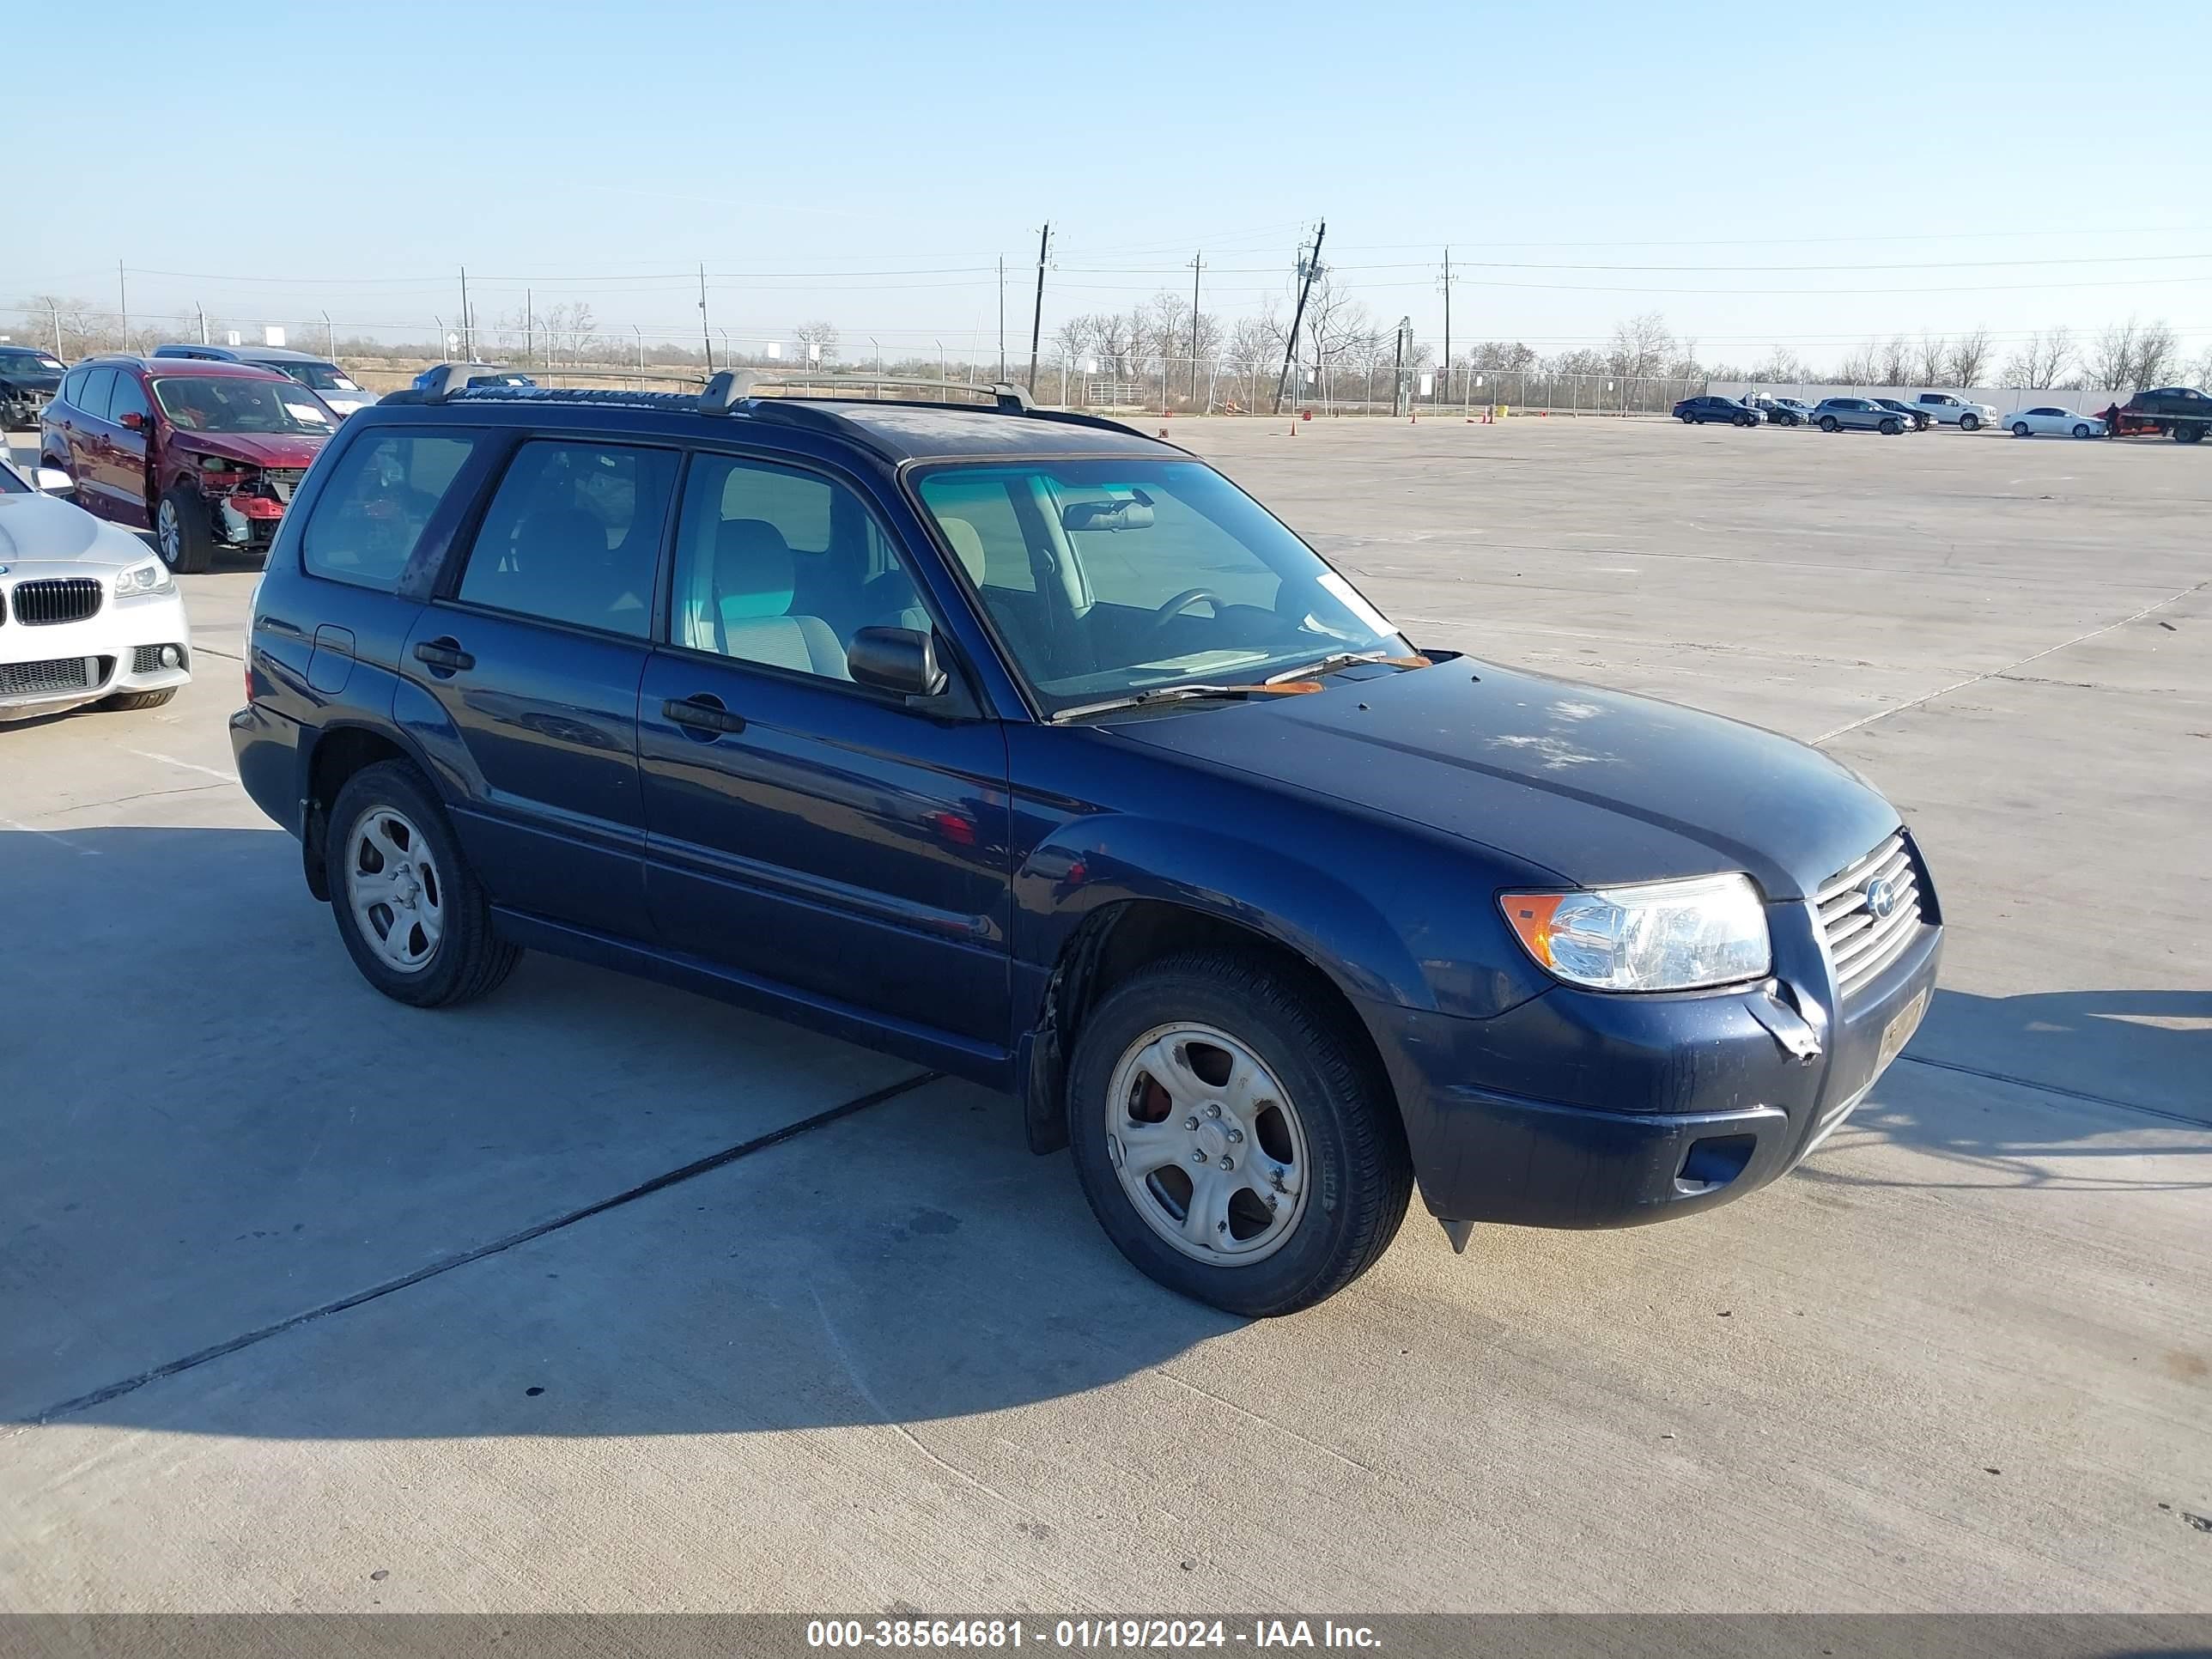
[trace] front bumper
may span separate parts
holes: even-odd
[[[190,635],[181,594],[118,600],[106,597],[99,613],[85,621],[50,626],[26,626],[12,619],[0,628],[0,722],[49,714],[120,694],[182,685],[192,678]],[[158,652],[164,645],[177,647],[183,659],[175,669],[159,666]]]
[[[1722,993],[1620,997],[1558,987],[1490,1020],[1473,1021],[1397,1008],[1362,1007],[1395,1085],[1425,1203],[1439,1218],[1568,1228],[1634,1225],[1712,1207],[1758,1189],[1808,1157],[1863,1098],[1904,1039],[1928,1006],[1940,964],[1942,928],[1932,905],[1909,946],[1875,976],[1854,988],[1838,1012],[1831,974],[1817,939],[1776,937],[1776,976],[1757,987]]]

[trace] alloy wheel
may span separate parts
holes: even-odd
[[[182,555],[183,527],[177,508],[172,501],[163,499],[156,508],[155,521],[157,551],[164,564],[174,568]]]
[[[1291,1096],[1250,1048],[1219,1029],[1193,1023],[1157,1026],[1133,1041],[1116,1066],[1106,1096],[1103,1127],[1109,1156],[1130,1204],[1154,1234],[1182,1254],[1212,1266],[1236,1267],[1263,1261],[1293,1235],[1308,1200],[1311,1168],[1305,1133]]]
[[[348,836],[344,870],[347,903],[364,941],[388,968],[402,974],[415,974],[428,967],[435,956],[445,927],[445,884],[427,839],[408,817],[387,806],[375,806],[360,815]]]

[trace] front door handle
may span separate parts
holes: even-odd
[[[686,700],[666,700],[661,708],[664,717],[690,732],[710,736],[743,732],[747,724],[743,717],[723,708],[719,700],[708,694],[696,694]]]
[[[472,655],[461,649],[457,641],[448,635],[419,643],[413,649],[417,659],[432,667],[434,671],[442,671],[447,674],[473,669],[477,662]]]

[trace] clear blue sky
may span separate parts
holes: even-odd
[[[1524,337],[1548,352],[1655,308],[1711,356],[1747,357],[1779,341],[1825,361],[1856,336],[2164,319],[2193,360],[2212,343],[2212,218],[2204,140],[2212,17],[2202,6],[1986,3],[1948,7],[994,4],[474,4],[200,8],[113,0],[93,11],[34,6],[10,21],[11,64],[40,69],[36,137],[10,146],[18,184],[0,258],[0,303],[47,289],[113,303],[117,260],[128,264],[134,314],[210,313],[236,325],[318,315],[427,335],[458,307],[456,265],[470,266],[478,314],[586,300],[605,330],[696,331],[696,294],[675,274],[707,264],[715,323],[740,340],[774,338],[817,315],[889,349],[997,349],[996,256],[1007,258],[1009,331],[1025,343],[1037,225],[1055,225],[1044,323],[1188,286],[1188,259],[1205,249],[1208,307],[1236,315],[1281,294],[1301,230],[1324,215],[1338,274],[1384,319],[1408,312],[1427,341],[1443,324],[1433,265],[1448,241],[1460,263],[1454,338]]]

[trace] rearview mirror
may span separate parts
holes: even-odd
[[[70,494],[74,489],[74,481],[69,474],[58,469],[41,466],[35,470],[33,481],[35,489],[40,492],[60,495]]]
[[[1151,499],[1140,492],[1130,497],[1071,502],[1063,508],[1061,517],[1063,527],[1071,531],[1117,531],[1152,527],[1155,512]]]
[[[890,626],[872,626],[860,629],[852,638],[848,652],[848,668],[854,683],[902,695],[934,696],[944,692],[949,682],[936,657],[933,632]]]

